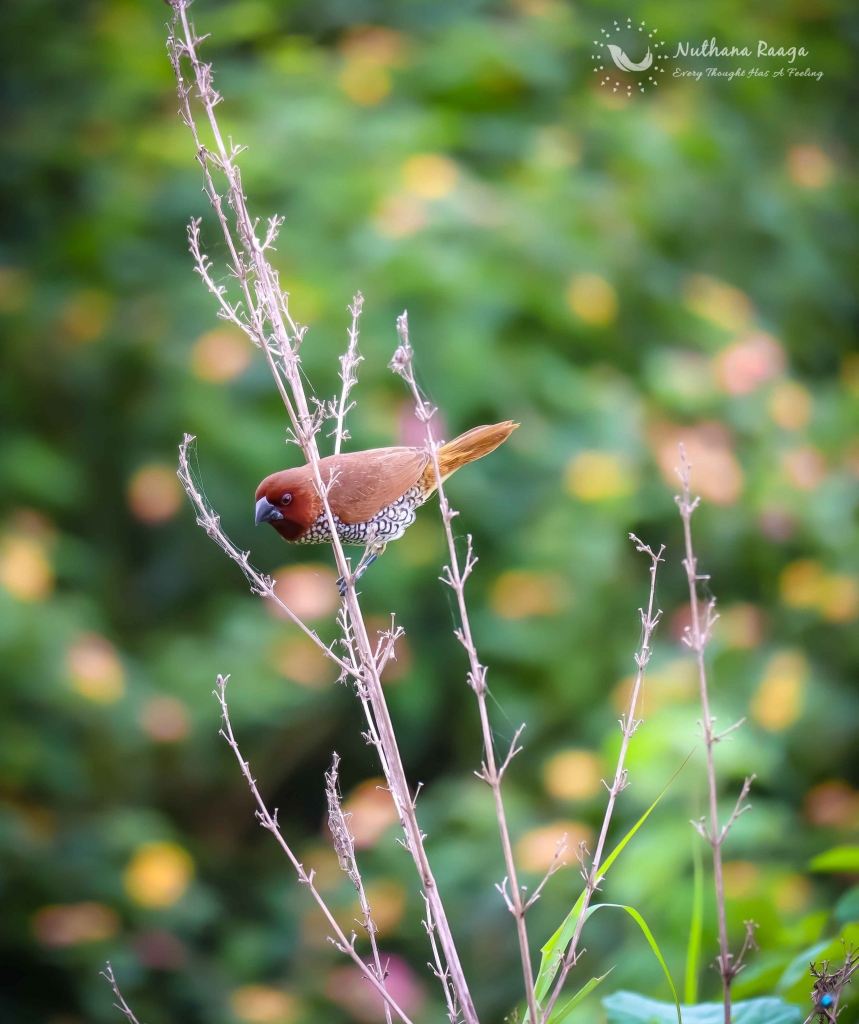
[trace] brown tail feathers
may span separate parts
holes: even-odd
[[[438,453],[439,466],[443,480],[463,466],[490,453],[503,443],[519,425],[511,420],[499,424],[478,426],[464,433],[441,447]]]

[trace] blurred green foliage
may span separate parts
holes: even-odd
[[[244,186],[256,214],[286,216],[275,259],[297,317],[311,326],[301,354],[316,395],[333,395],[352,292],[366,295],[353,447],[395,444],[409,425],[401,383],[388,372],[396,314],[408,307],[421,380],[452,432],[512,416],[523,425],[505,447],[450,482],[459,533],[473,532],[480,562],[469,588],[479,648],[487,661],[499,745],[525,720],[526,747],[506,778],[509,813],[529,885],[561,831],[585,838],[601,821],[600,775],[610,773],[648,578],[625,534],[669,545],[658,591],[664,614],[615,828],[621,837],[697,743],[695,685],[681,641],[686,601],[671,467],[685,438],[705,504],[696,516],[698,554],[722,613],[711,650],[713,704],[720,723],[750,719],[717,753],[727,812],[744,775],[755,771],[754,810],[740,819],[726,849],[731,934],[753,916],[761,948],[735,986],[739,997],[807,998],[807,960],[859,917],[854,868],[809,874],[810,857],[856,841],[859,807],[857,756],[859,401],[856,325],[855,52],[859,15],[846,0],[603,3],[202,0],[193,10],[223,94],[222,125],[244,145]],[[99,968],[109,956],[140,1020],[202,1022],[368,1020],[356,985],[274,843],[255,823],[247,790],[219,733],[214,676],[229,672],[234,726],[262,789],[345,923],[356,915],[349,882],[333,871],[324,833],[323,772],[336,748],[357,823],[386,823],[371,781],[379,769],[361,738],[357,702],[246,589],[241,575],[196,526],[172,475],[182,431],[198,434],[201,478],[229,533],[263,569],[330,562],[329,552],[286,549],[273,531],[252,529],[252,495],[259,478],[297,458],[284,444],[285,418],[260,357],[221,325],[185,249],[187,219],[202,215],[204,242],[225,284],[225,250],[205,200],[163,49],[168,8],[154,0],[8,0],[0,15],[3,89],[0,430],[0,892],[0,1017],[19,1024],[118,1020]],[[418,812],[483,1020],[502,1021],[521,992],[512,922],[492,884],[504,875],[488,791],[475,779],[480,735],[440,571],[444,541],[432,507],[365,577],[365,608],[381,625],[393,609],[408,632],[388,693],[412,783],[425,782]],[[628,101],[597,86],[590,49],[601,28],[626,15],[657,26],[663,38],[805,46],[822,78],[667,80]],[[634,905],[647,919],[679,984],[692,912],[694,834],[687,821],[703,809],[703,769],[698,751],[605,883],[605,899]],[[441,1019],[414,874],[390,827],[361,856],[394,967],[420,1022]],[[627,915],[599,915],[588,925],[579,983],[615,967],[604,985],[668,999],[659,966]],[[582,882],[571,866],[554,876],[529,919],[535,952],[571,908]],[[715,996],[715,919],[707,874],[700,998]],[[296,579],[332,640],[326,567]],[[595,996],[578,1011],[589,1022],[604,1013]]]

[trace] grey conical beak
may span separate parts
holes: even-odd
[[[284,519],[282,513],[263,496],[256,502],[255,511],[255,524],[258,525],[262,523]]]

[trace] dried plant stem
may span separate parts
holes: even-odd
[[[113,1005],[122,1012],[130,1024],[139,1024],[138,1020],[126,1002],[121,993],[114,975],[110,961],[107,961],[105,970],[99,973],[106,978],[109,983],[118,1002]]]
[[[638,702],[647,666],[651,656],[651,637],[661,617],[661,610],[655,610],[655,591],[658,565],[663,560],[664,544],[656,553],[634,535],[629,535],[637,550],[650,558],[650,583],[647,609],[639,609],[642,627],[641,644],[635,656],[637,669],[627,711],[621,718],[622,741],[613,782],[608,788],[609,796],[595,852],[589,870],[582,870],[585,881],[584,899],[570,944],[562,962],[558,977],[541,1018],[543,1024],[548,1021],[571,968],[576,965],[579,955],[579,941],[592,897],[598,889],[603,877],[600,870],[609,828],[618,795],[628,784],[628,773],[625,762],[630,740],[644,720],[635,717]],[[584,850],[581,857],[584,863]]]
[[[359,292],[354,296],[352,306],[348,307],[352,318],[347,349],[344,355],[340,357],[342,386],[339,400],[336,405],[335,416],[336,420],[334,454],[339,454],[344,440],[349,439],[349,434],[345,427],[345,416],[356,403],[349,401],[349,395],[357,380],[357,368],[363,357],[358,352],[358,323],[364,303],[363,295]]]
[[[358,895],[362,916],[361,924],[369,938],[376,975],[381,985],[385,987],[386,971],[383,969],[376,939],[377,928],[372,918],[371,910],[357,862],[354,839],[349,828],[347,815],[342,810],[339,786],[339,757],[335,751],[331,769],[326,775],[326,793],[329,811],[329,827],[341,869],[348,875],[354,886]],[[386,1024],[391,1024],[390,1006],[386,1001],[385,1008]]]
[[[497,761],[487,706],[487,669],[480,662],[473,638],[465,595],[465,584],[477,561],[473,553],[471,534],[467,539],[466,559],[461,566],[451,523],[458,513],[451,508],[445,493],[438,458],[440,443],[433,435],[432,422],[437,410],[421,398],[414,373],[412,348],[410,344],[407,312],[398,317],[397,327],[400,343],[391,365],[407,384],[414,399],[417,418],[425,425],[427,447],[433,464],[441,514],[447,540],[449,561],[441,578],[453,591],[456,597],[460,625],[455,632],[468,657],[469,668],[467,679],[477,698],[483,739],[484,759],[479,776],[491,787],[507,874],[499,888],[515,920],[526,993],[526,999],[531,1022],[538,1020],[534,989],[534,979],[525,916],[531,901],[526,901],[518,881],[512,847],[501,790],[503,776],[512,759],[521,748],[516,746],[523,727],[516,731],[507,754],[500,766]],[[552,870],[559,866],[557,857]]]
[[[427,963],[430,969],[440,981],[444,990],[450,1024],[456,1024],[459,1020],[459,1011],[455,992],[450,983],[449,970],[443,966],[435,936],[435,925],[432,918],[432,911],[429,902],[423,893],[426,909],[426,917],[423,923],[428,935],[433,955],[433,961]]]
[[[333,480],[322,480],[317,435],[326,413],[323,407],[312,414],[304,391],[298,351],[305,332],[290,316],[287,295],[281,291],[277,275],[264,254],[272,246],[282,221],[272,217],[264,241],[260,241],[247,207],[236,159],[242,148],[225,144],[213,109],[222,99],[213,87],[211,66],[200,61],[197,49],[200,41],[187,17],[188,0],[171,0],[175,15],[168,46],[177,81],[183,119],[192,133],[206,181],[206,193],[217,215],[230,255],[230,273],[239,283],[244,302],[234,305],[227,300],[225,287],[216,284],[209,271],[211,265],[200,249],[199,220],[191,223],[189,239],[197,270],[220,304],[220,316],[236,324],[262,349],[290,419],[293,439],[302,449],[328,520],[336,566],[345,586],[345,606],[352,632],[356,661],[345,670],[359,679],[383,768],[405,835],[405,845],[414,859],[432,914],[449,975],[467,1024],[477,1024],[477,1018],[438,889],[424,850],[424,836],[419,826],[370,642],[355,590],[355,579],[339,538],[327,494]],[[191,104],[192,90],[203,107],[215,142],[214,152],[201,143]],[[239,244],[233,239],[232,230],[212,176],[212,166],[223,173],[227,182],[226,200],[234,215]],[[189,60],[193,73],[193,83],[184,81],[181,60]],[[346,379],[355,375],[343,365]],[[344,403],[349,397],[344,379]],[[353,313],[356,335],[358,314]]]
[[[851,983],[853,975],[859,970],[859,955],[852,946],[846,946],[842,940],[844,947],[844,966],[830,971],[830,961],[822,961],[819,968],[815,963],[811,963],[811,973],[815,980],[812,995],[814,1008],[803,1024],[810,1024],[815,1020],[820,1024],[835,1024],[840,1013],[839,1004],[841,996],[846,985]]]
[[[376,952],[379,975],[361,959],[355,949],[355,934],[348,940],[314,884],[312,871],[308,874],[281,833],[277,819],[277,812],[270,814],[260,794],[248,763],[242,756],[233,732],[226,697],[226,686],[229,677],[218,676],[215,694],[221,707],[223,722],[221,733],[233,751],[257,805],[256,815],[262,826],[272,833],[294,867],[301,883],[307,886],[317,904],[325,916],[336,936],[333,942],[338,949],[352,959],[385,1001],[386,1005],[406,1024],[411,1024],[409,1018],[387,991]]]
[[[716,719],[711,715],[706,671],[705,650],[717,617],[713,598],[702,608],[698,593],[698,582],[710,578],[698,573],[692,539],[691,518],[701,499],[691,499],[690,484],[691,467],[682,444],[680,448],[681,467],[677,470],[682,492],[676,499],[683,524],[685,555],[683,563],[687,576],[691,614],[691,623],[683,640],[695,654],[702,710],[702,729],[706,754],[709,802],[709,831],[702,821],[692,823],[712,848],[720,951],[717,964],[723,987],[724,1024],[731,1024],[731,982],[743,967],[743,959],[748,949],[754,946],[754,922],[747,922],[746,940],[736,961],[730,951],[727,929],[722,854],[722,846],[730,828],[738,817],[752,806],[746,801],[754,775],[746,779],[733,812],[726,825],[720,829],[718,814],[718,794],[714,756],[714,745],[743,722],[737,723],[719,736],[714,729]]]

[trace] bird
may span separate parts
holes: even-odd
[[[417,447],[389,447],[334,455],[318,460],[321,481],[328,489],[329,506],[338,537],[343,544],[364,545],[365,549],[353,578],[359,579],[390,542],[399,539],[416,519],[416,511],[437,489],[435,469],[429,450]],[[260,483],[255,494],[255,524],[269,523],[286,541],[301,545],[330,543],[332,538],[329,520],[314,482],[312,467],[308,464],[270,474]],[[439,447],[437,459],[442,482],[463,466],[492,452],[520,425],[509,420],[500,423],[475,427]],[[346,592],[343,578],[338,580],[341,596]]]

